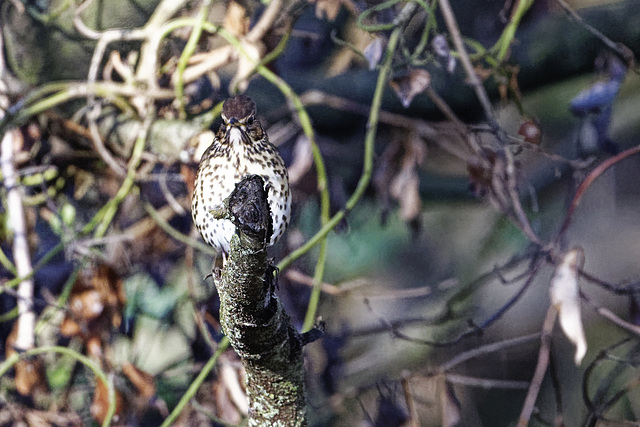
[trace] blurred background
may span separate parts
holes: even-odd
[[[104,422],[108,404],[106,385],[87,363],[77,361],[84,355],[115,382],[117,425],[159,425],[175,410],[178,425],[238,425],[247,420],[242,365],[232,349],[226,349],[187,406],[175,407],[221,342],[217,292],[210,276],[213,254],[194,229],[189,208],[198,159],[220,126],[221,102],[237,92],[254,98],[260,121],[287,164],[294,196],[292,224],[270,254],[280,268],[278,296],[298,329],[308,329],[319,317],[327,324],[325,337],[305,347],[310,426],[516,426],[528,395],[536,402],[524,425],[635,425],[640,419],[638,380],[640,196],[639,178],[640,82],[636,61],[640,48],[640,3],[636,0],[519,0],[372,2],[341,0],[249,2],[128,0],[78,1],[1,1],[2,28],[2,108],[3,158],[0,331],[6,359],[16,352],[21,282],[15,255],[16,228],[10,192],[19,192],[32,271],[35,346],[65,346],[0,368],[0,425],[90,425]],[[581,292],[558,307],[560,319],[574,309],[583,328],[587,355],[576,365],[574,343],[582,334],[547,325],[550,284],[567,251],[579,246],[585,261],[571,270]],[[544,377],[534,377],[542,335],[551,337]],[[332,215],[343,217],[319,244],[300,252]],[[18,185],[8,187],[6,163],[14,166]]]

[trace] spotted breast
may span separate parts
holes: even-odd
[[[192,201],[192,215],[195,225],[205,241],[219,253],[228,254],[230,247],[230,241],[235,231],[235,227],[231,221],[214,218],[210,211],[220,206],[243,177],[250,174],[260,175],[265,182],[272,217],[273,231],[270,243],[272,245],[281,237],[289,223],[291,210],[291,195],[286,167],[276,147],[269,142],[268,137],[256,117],[256,105],[248,96],[240,95],[226,100],[223,105],[222,114],[223,122],[212,143],[204,153],[199,164]]]

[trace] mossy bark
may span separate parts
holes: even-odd
[[[216,282],[221,301],[220,316],[221,325],[231,344],[241,358],[247,374],[247,390],[250,408],[249,426],[306,426],[306,415],[304,391],[303,354],[303,338],[294,328],[275,294],[277,286],[273,268],[269,265],[266,248],[271,232],[270,215],[262,178],[250,175],[237,185],[235,190],[226,202],[227,213],[236,225],[236,235],[232,238],[230,253],[221,275]]]

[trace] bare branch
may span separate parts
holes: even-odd
[[[18,332],[15,344],[16,348],[25,351],[33,348],[35,344],[34,330],[35,324],[35,314],[33,310],[34,284],[31,278],[33,272],[28,242],[28,233],[21,191],[14,166],[14,149],[15,139],[22,137],[18,129],[8,129],[4,135],[1,143],[0,166],[7,194],[7,211],[13,233],[13,254],[17,275],[21,280],[17,292],[18,320]]]
[[[520,427],[526,427],[529,423],[530,418],[533,412],[534,408],[549,362],[550,357],[551,337],[552,330],[557,316],[557,311],[554,306],[550,306],[547,313],[543,326],[541,337],[541,343],[539,351],[537,365],[524,403],[522,408],[517,426]]]

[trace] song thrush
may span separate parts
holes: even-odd
[[[212,210],[222,205],[223,200],[228,197],[240,180],[248,174],[257,174],[263,178],[267,191],[273,226],[273,233],[269,242],[271,246],[281,237],[289,223],[291,207],[291,194],[289,186],[287,169],[276,147],[269,142],[268,138],[256,116],[256,105],[248,96],[240,95],[228,99],[223,103],[222,116],[223,122],[212,142],[201,158],[196,178],[192,202],[192,215],[195,225],[205,241],[219,253],[229,254],[230,242],[236,227],[228,220],[215,219],[211,213]]]

